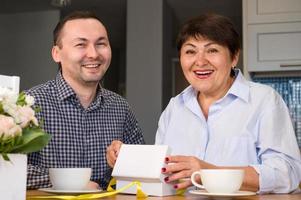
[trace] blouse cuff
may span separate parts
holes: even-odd
[[[275,187],[275,176],[274,169],[267,166],[261,165],[249,165],[254,168],[259,175],[259,191],[256,192],[260,194],[268,193],[273,191]]]

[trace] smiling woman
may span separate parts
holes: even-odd
[[[207,118],[209,106],[215,101],[224,96],[231,86],[234,80],[233,73],[230,77],[232,69],[237,65],[239,55],[240,45],[239,40],[235,40],[235,38],[240,38],[238,34],[232,27],[228,21],[222,18],[218,19],[211,16],[211,18],[208,17],[208,21],[204,21],[205,17],[191,20],[185,25],[183,27],[178,37],[177,46],[179,52],[181,66],[185,77],[192,87],[199,91],[199,103],[206,117]],[[226,25],[230,27],[227,31],[224,30]]]
[[[235,68],[238,61],[240,49],[239,37],[231,21],[225,17],[213,13],[202,15],[186,22],[178,35],[177,45],[181,67],[185,77],[190,85],[176,97],[172,98],[160,118],[159,125],[156,135],[156,144],[165,144],[171,147],[173,155],[166,158],[166,163],[173,165],[167,165],[162,171],[166,176],[165,181],[172,184],[183,178],[189,178],[193,172],[202,169],[243,169],[245,174],[241,189],[259,192],[287,193],[297,189],[301,178],[301,160],[299,150],[287,107],[279,94],[270,87],[248,81],[243,77],[241,71]],[[174,184],[177,189],[191,186],[191,180]],[[186,142],[182,143],[184,137]]]
[[[199,103],[206,117],[208,116],[209,107],[212,103],[212,102],[217,100],[224,96],[231,86],[234,80],[234,78],[230,76],[232,67],[236,65],[237,61],[238,55],[236,55],[233,61],[227,48],[215,42],[203,38],[199,35],[198,39],[191,38],[186,41],[183,45],[180,51],[180,61],[184,75],[187,80],[191,85],[194,88],[199,91]]]

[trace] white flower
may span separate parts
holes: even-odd
[[[19,124],[22,128],[24,128],[31,122],[33,122],[34,125],[38,126],[38,120],[36,119],[34,110],[29,106],[19,106],[15,104],[4,104],[3,106],[3,110],[15,119],[15,123]]]
[[[17,125],[12,117],[10,117],[3,115],[0,114],[0,137],[4,136],[3,137],[4,140],[8,138],[17,137],[15,136],[21,135],[22,131],[21,127]]]
[[[33,106],[35,102],[34,99],[34,97],[29,95],[26,95],[25,100],[26,104],[29,106]]]
[[[23,128],[27,126],[30,122],[33,122],[34,125],[38,126],[38,120],[36,119],[34,110],[31,107],[27,106],[22,106],[24,107],[19,107],[18,111],[19,113],[20,122],[19,122],[21,127]]]

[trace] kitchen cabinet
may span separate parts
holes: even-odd
[[[244,32],[244,46],[243,50],[244,54],[244,58],[245,72],[254,73],[262,72],[297,71],[301,71],[301,0],[244,0],[243,3],[244,18],[243,22]]]
[[[246,0],[245,3],[244,3],[247,9],[248,21],[249,24],[256,23],[254,24],[263,23],[272,23],[277,22],[275,23],[284,22],[292,22],[301,21],[301,1],[299,0]]]

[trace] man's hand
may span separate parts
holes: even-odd
[[[113,168],[115,164],[117,158],[122,144],[124,144],[121,141],[115,140],[111,143],[111,145],[107,147],[106,156],[107,162],[109,165],[109,166]]]
[[[98,189],[96,190],[101,189],[99,185],[98,184],[98,183],[91,181],[90,180],[86,187],[86,189],[93,190]]]

